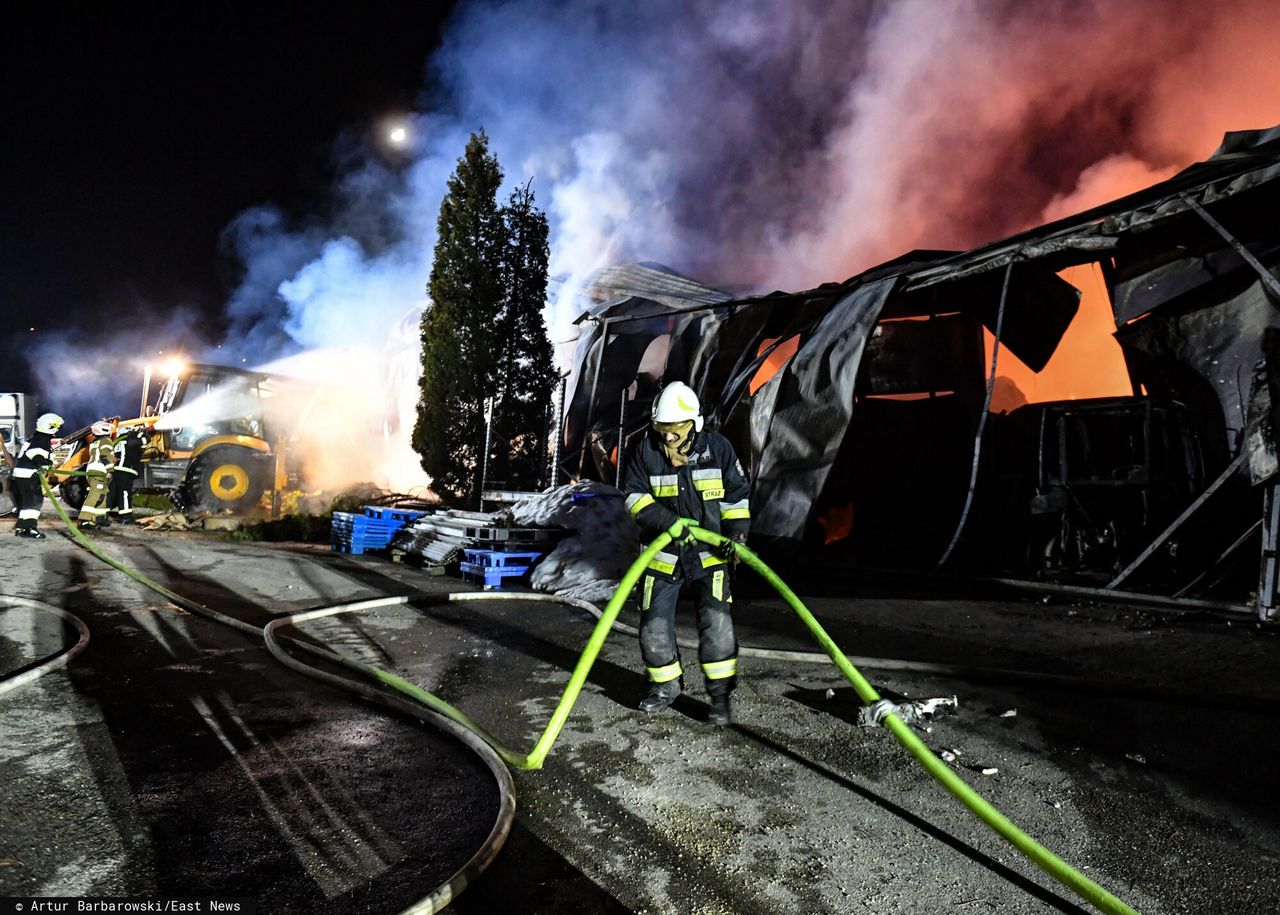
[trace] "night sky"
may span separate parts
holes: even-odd
[[[0,224],[0,390],[25,390],[33,382],[16,354],[35,334],[69,322],[88,329],[181,304],[196,309],[216,327],[226,295],[237,285],[239,264],[219,246],[220,233],[237,214],[254,205],[273,203],[298,220],[321,208],[343,147],[362,144],[381,119],[410,109],[429,91],[424,68],[451,3],[381,3],[341,17],[305,4],[32,4],[7,4],[0,20],[0,60],[4,88],[0,177],[4,216]]]

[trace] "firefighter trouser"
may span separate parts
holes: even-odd
[[[132,519],[132,490],[137,478],[137,473],[117,467],[110,477],[108,492],[107,509],[125,519]]]
[[[89,471],[86,478],[88,488],[85,500],[79,512],[79,519],[82,524],[95,524],[106,512],[106,501],[108,490],[108,474],[99,472]]]
[[[11,480],[13,500],[18,511],[18,520],[16,526],[17,530],[36,530],[43,502],[43,495],[38,478],[34,475],[23,477],[14,475]]]
[[[728,566],[712,572],[710,576],[689,581],[696,602],[699,637],[699,657],[708,695],[724,695],[733,690],[736,681],[737,645],[731,618],[731,596]],[[647,572],[638,585],[641,609],[640,642],[642,656],[652,682],[661,683],[676,679],[683,674],[675,633],[675,612],[684,579],[677,567],[675,581],[668,576]]]

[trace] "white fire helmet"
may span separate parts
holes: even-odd
[[[692,420],[696,431],[702,431],[704,421],[700,411],[700,404],[697,396],[687,384],[677,381],[664,387],[654,403],[653,423],[678,423]]]
[[[100,421],[93,424],[91,431],[97,437],[110,437],[113,432],[113,428],[112,424],[106,421]]]
[[[39,416],[36,421],[36,431],[41,433],[54,434],[60,430],[64,423],[63,417],[53,413],[46,413]]]

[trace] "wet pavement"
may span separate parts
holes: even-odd
[[[1,593],[47,600],[84,618],[94,640],[70,666],[0,700],[0,894],[128,896],[205,893],[254,897],[261,912],[396,912],[426,893],[477,848],[496,816],[496,785],[482,762],[452,738],[286,670],[253,637],[179,610],[59,536],[40,544],[17,541],[0,522]],[[634,639],[613,634],[543,771],[516,773],[518,820],[497,861],[451,908],[456,911],[708,913],[1093,912],[1016,853],[928,777],[885,730],[858,727],[854,692],[830,665],[744,659],[732,728],[711,728],[698,673],[672,709],[651,717],[634,709],[646,689]],[[1275,634],[1248,621],[1030,601],[942,600],[844,580],[788,580],[848,654],[1055,673],[1079,679],[1078,688],[866,668],[867,677],[890,697],[957,696],[959,709],[916,730],[964,779],[1034,837],[1143,913],[1274,913],[1280,906],[1280,788],[1273,779],[1280,705]],[[545,726],[594,621],[581,610],[525,601],[446,602],[446,592],[474,589],[378,558],[341,555],[312,547],[234,543],[203,535],[129,531],[99,535],[104,548],[188,597],[258,625],[277,615],[373,596],[411,594],[412,604],[307,623],[304,632],[357,659],[395,671],[459,706],[512,749],[527,752]],[[748,646],[812,651],[807,632],[779,600],[745,580],[736,600],[739,639]],[[0,609],[0,671],[15,670],[67,640],[59,622],[26,608]]]

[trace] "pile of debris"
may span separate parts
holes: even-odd
[[[485,587],[497,587],[526,576],[533,589],[595,602],[606,601],[641,548],[638,528],[626,510],[621,494],[610,486],[588,480],[551,489],[493,513],[435,509],[400,529],[390,543],[391,558],[442,573],[453,565]],[[520,576],[505,574],[519,567]]]
[[[640,530],[626,509],[622,494],[612,486],[592,481],[581,482],[554,488],[513,506],[511,513],[515,523],[560,527],[575,534],[562,540],[551,553],[533,568],[530,583],[534,589],[600,604],[611,597],[623,575],[642,550]]]

